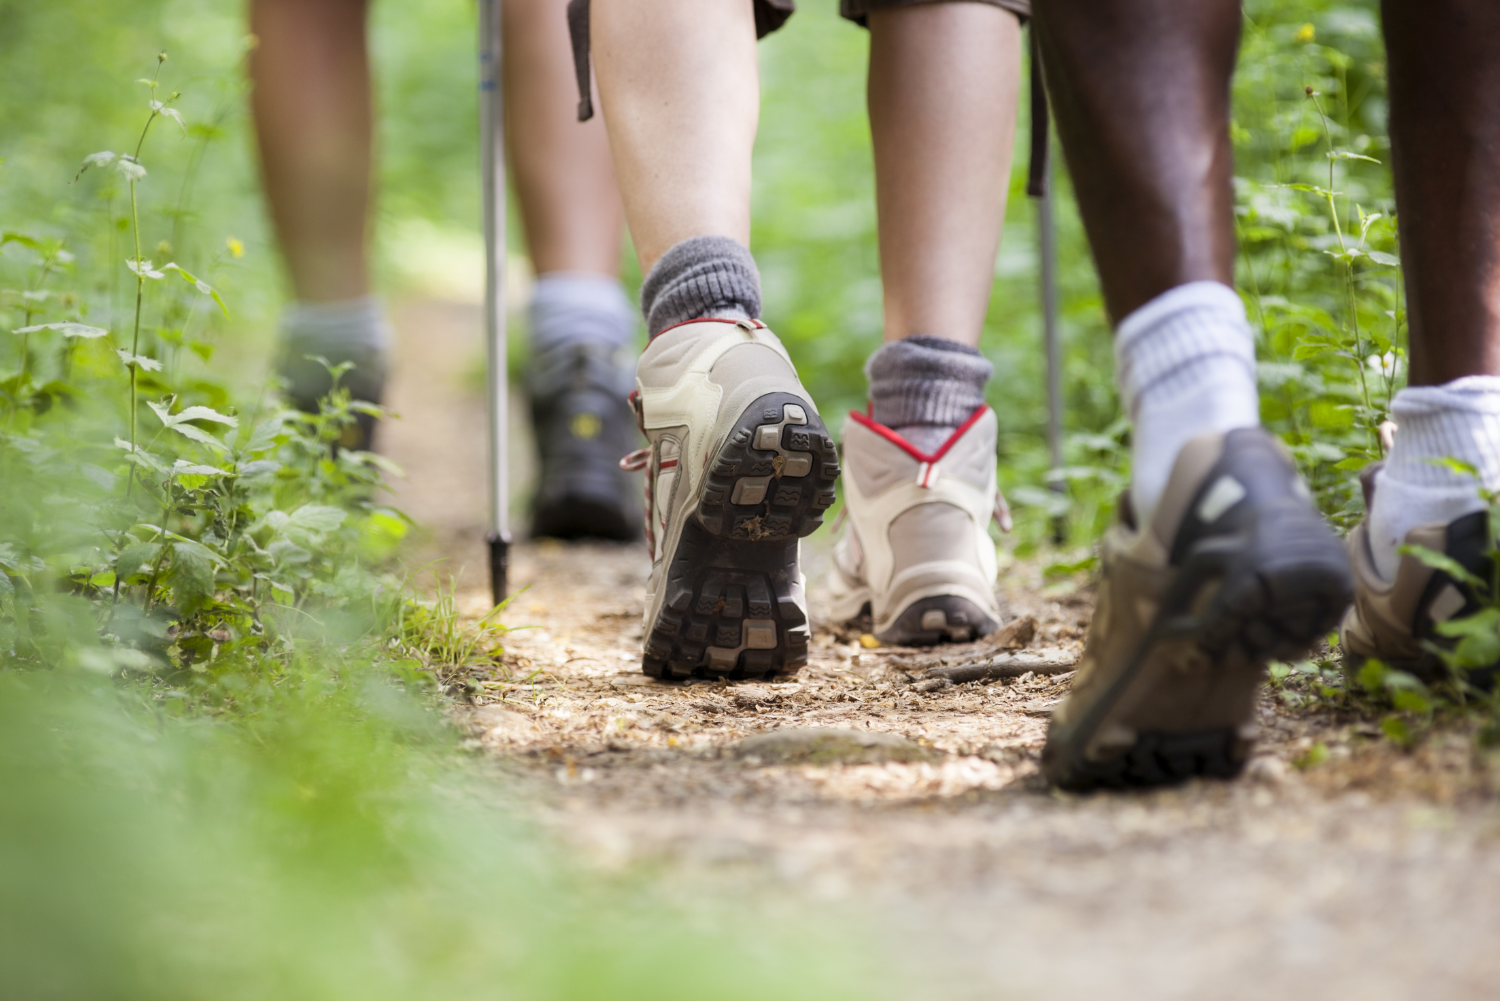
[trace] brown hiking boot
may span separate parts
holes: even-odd
[[[1433,647],[1454,648],[1455,640],[1437,633],[1438,624],[1468,617],[1482,608],[1470,583],[1428,565],[1415,556],[1403,554],[1394,580],[1385,580],[1376,569],[1366,525],[1361,523],[1349,537],[1349,552],[1355,580],[1354,602],[1339,628],[1345,667],[1355,673],[1371,658],[1430,682],[1449,675],[1446,664]],[[1443,554],[1482,582],[1493,579],[1488,511],[1480,510],[1445,524],[1424,525],[1407,533],[1404,543]],[[1469,664],[1468,680],[1482,687],[1492,686],[1500,662]],[[1373,475],[1365,475],[1364,481],[1367,511],[1373,496]]]
[[[1152,522],[1138,528],[1126,504],[1104,539],[1098,602],[1072,691],[1052,718],[1042,768],[1053,782],[1067,789],[1165,784],[1194,776],[1233,777],[1243,767],[1254,739],[1253,704],[1268,659],[1297,657],[1334,626],[1351,598],[1348,559],[1280,445],[1260,427],[1195,437],[1183,447]]]

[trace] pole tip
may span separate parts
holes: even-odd
[[[510,542],[496,535],[490,535],[488,539],[490,576],[493,604],[498,606],[508,597],[508,569]]]

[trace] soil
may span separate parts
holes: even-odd
[[[1462,722],[1441,727],[1405,751],[1381,735],[1378,720],[1311,697],[1295,683],[1262,695],[1258,752],[1241,779],[1142,793],[1071,796],[1048,788],[1037,769],[1049,711],[1065,695],[1094,599],[1086,576],[1048,581],[1035,562],[1011,561],[998,585],[1010,630],[1002,640],[922,650],[866,646],[857,627],[817,620],[827,531],[808,541],[804,560],[815,627],[809,667],[779,682],[659,684],[639,673],[646,554],[642,547],[522,541],[515,549],[509,626],[502,665],[473,681],[457,716],[477,750],[515,780],[539,822],[593,863],[608,869],[645,861],[681,885],[788,901],[832,901],[874,951],[907,975],[907,995],[922,998],[1492,998],[1500,988],[1500,763]],[[393,500],[426,527],[411,542],[411,562],[446,557],[465,613],[476,620],[488,610],[483,561],[483,401],[470,376],[479,352],[479,311],[471,306],[412,301],[396,311],[400,348],[390,403],[404,418],[385,428],[382,448],[408,471]],[[521,499],[533,467],[520,407],[515,407],[513,476]],[[934,669],[981,664],[1004,666],[1009,677],[950,685]]]

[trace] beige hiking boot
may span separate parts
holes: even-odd
[[[1372,658],[1428,681],[1444,678],[1449,672],[1443,660],[1431,647],[1454,648],[1455,639],[1441,636],[1436,630],[1438,624],[1471,616],[1481,607],[1470,584],[1434,568],[1410,554],[1403,554],[1394,580],[1385,580],[1377,570],[1366,525],[1362,523],[1349,535],[1348,548],[1354,575],[1354,604],[1345,615],[1339,631],[1345,666],[1353,673]],[[1445,555],[1482,581],[1491,580],[1489,513],[1481,510],[1446,523],[1422,526],[1407,533],[1404,543]],[[1499,663],[1471,664],[1467,680],[1482,687],[1492,686]],[[1363,477],[1367,511],[1374,492],[1373,467]]]
[[[667,329],[654,338],[641,357],[632,402],[649,445],[622,464],[646,469],[646,529],[654,563],[646,594],[644,672],[662,678],[762,676],[796,670],[805,663],[809,639],[803,580],[799,567],[799,539],[815,530],[834,499],[839,468],[835,446],[779,340],[759,321],[702,320]]]
[[[1042,763],[1048,778],[1063,788],[1164,784],[1195,776],[1232,777],[1243,767],[1255,738],[1254,701],[1268,659],[1298,657],[1336,624],[1351,598],[1348,559],[1280,445],[1260,427],[1195,437],[1182,449],[1151,525],[1136,526],[1127,504],[1104,538],[1097,606],[1071,693],[1052,718]]]
[[[922,645],[975,639],[996,630],[1000,616],[993,588],[997,572],[996,550],[987,530],[998,498],[995,460],[997,419],[989,407],[982,407],[933,454],[923,453],[892,430],[859,413],[852,413],[844,428],[845,496],[848,526],[837,545],[829,580],[835,621],[847,621],[869,607],[875,636],[883,642],[901,645]]]

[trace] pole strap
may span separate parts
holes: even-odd
[[[579,91],[578,122],[586,122],[594,116],[591,92],[590,45],[590,0],[570,0],[567,7],[567,19],[575,71]]]
[[[1047,194],[1049,182],[1050,130],[1050,114],[1035,24],[1034,20],[1029,27],[1030,99],[1030,156],[1027,195],[1038,200]],[[585,4],[588,0],[573,0]]]

